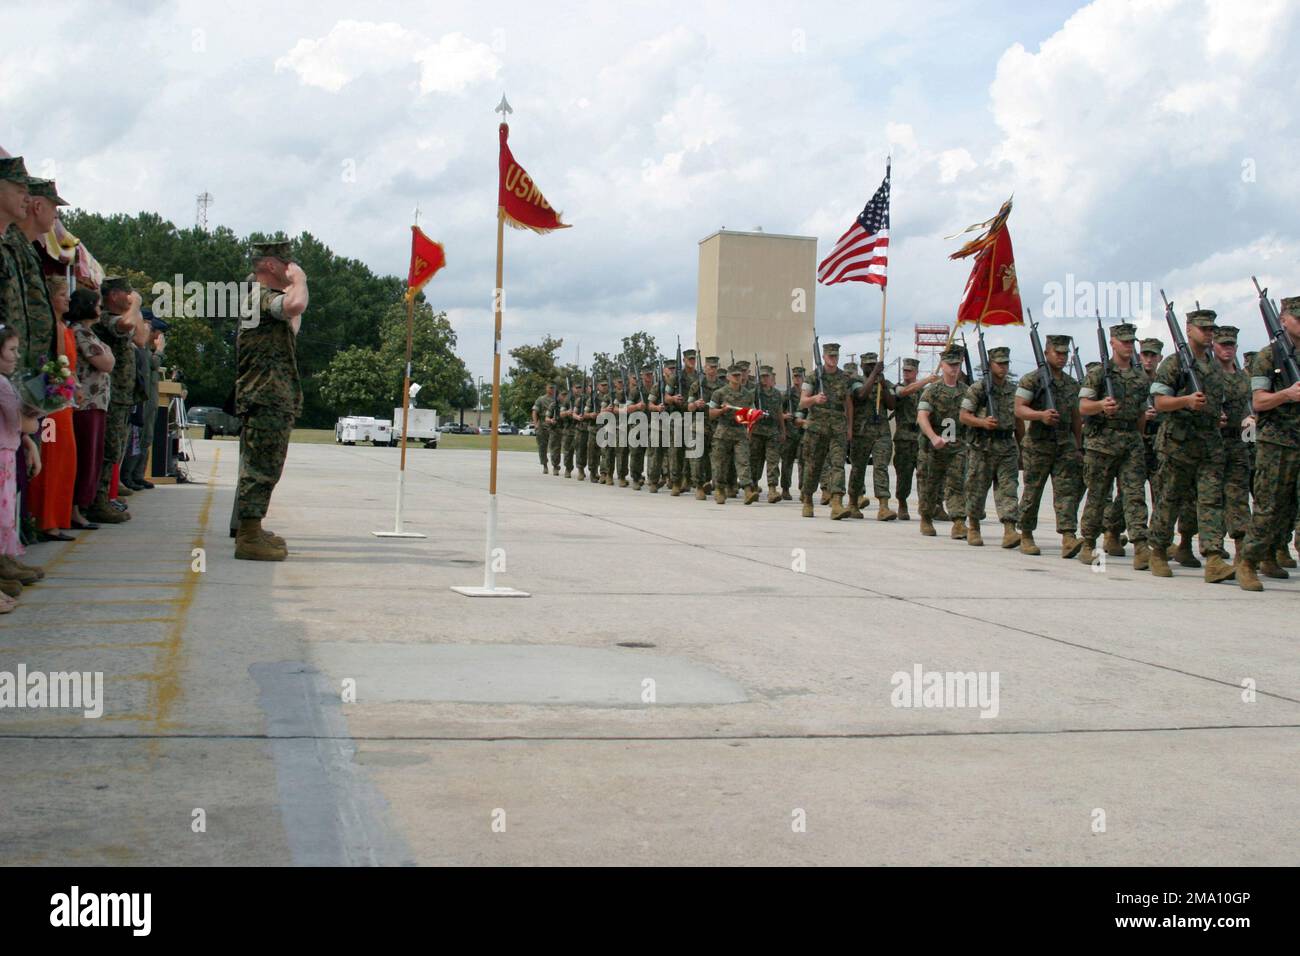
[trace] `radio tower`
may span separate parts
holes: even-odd
[[[205,191],[196,196],[196,227],[204,232],[208,232],[207,212],[208,206],[214,202],[214,198],[209,192]]]

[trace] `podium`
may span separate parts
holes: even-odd
[[[149,451],[149,459],[145,469],[150,481],[155,484],[176,484],[176,459],[181,439],[180,429],[183,423],[183,403],[188,391],[179,383],[171,381],[159,381],[153,441]]]

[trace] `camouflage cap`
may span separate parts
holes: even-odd
[[[1243,358],[1246,363],[1250,362],[1258,352],[1254,351],[1249,351],[1244,354]]]
[[[28,173],[22,157],[1,157],[0,162],[0,181],[7,181],[22,185],[30,185],[32,178]]]
[[[772,366],[766,365],[760,366],[760,374],[765,376],[768,375],[774,375],[774,370]]]
[[[951,344],[941,353],[941,361],[948,364],[954,364],[961,363],[965,357],[965,350],[960,346]]]
[[[285,240],[275,241],[257,242],[251,244],[251,258],[274,257],[286,261],[290,261],[291,242]]]
[[[920,364],[918,359],[912,358],[904,358],[902,361],[902,367],[906,369],[919,369]]]
[[[1091,371],[1092,369],[1100,367],[1101,363],[1098,361],[1091,361],[1086,364],[1086,370]]]
[[[1187,324],[1199,327],[1213,327],[1217,318],[1217,313],[1211,309],[1194,309],[1186,314]]]
[[[1239,332],[1237,327],[1222,325],[1215,326],[1213,341],[1217,344],[1236,344]]]
[[[1163,350],[1164,344],[1160,339],[1154,338],[1146,338],[1141,340],[1140,349],[1142,353],[1160,355]]]
[[[1049,350],[1068,354],[1072,340],[1070,336],[1056,334],[1046,336],[1046,341],[1047,349]]]
[[[750,367],[750,362],[747,360],[738,360],[735,364],[736,366],[744,371],[748,371]]]
[[[740,375],[744,373],[744,368],[738,363],[737,363],[730,366],[727,370],[727,375]]]
[[[721,359],[717,356],[705,356],[705,365],[715,367],[719,365]]]
[[[791,369],[792,376],[797,375],[802,376],[806,374],[805,368],[801,366],[796,366]]]
[[[1001,363],[1009,362],[1010,358],[1010,351],[1009,347],[1001,346],[988,350],[989,361]]]
[[[677,370],[677,364],[675,359],[669,359],[664,361],[663,365],[666,370]]]
[[[111,276],[104,279],[100,285],[100,290],[101,296],[105,296],[112,292],[120,291],[127,292],[134,291],[128,278],[121,276]]]
[[[841,366],[844,372],[851,375],[857,374],[858,366],[856,362],[850,362],[845,363]]]
[[[67,202],[58,195],[55,180],[37,178],[29,181],[29,192],[31,196],[47,199],[57,206],[68,206]]]
[[[1292,297],[1285,297],[1280,300],[1280,311],[1284,313],[1288,313],[1300,319],[1300,296],[1294,296]]]
[[[682,351],[682,355],[683,359],[693,358],[696,357],[697,353],[695,349],[687,349]]]
[[[1136,340],[1136,327],[1129,323],[1120,323],[1110,327],[1109,330],[1110,337],[1118,341],[1131,342]]]
[[[838,356],[840,349],[839,343],[825,343],[822,347],[823,355],[833,355]]]
[[[868,352],[861,355],[860,360],[862,366],[866,367],[867,365],[874,364],[878,361],[878,355],[874,352]]]

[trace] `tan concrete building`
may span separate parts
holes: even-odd
[[[737,359],[752,359],[757,351],[761,361],[777,367],[779,384],[783,384],[785,357],[788,353],[792,365],[807,365],[811,360],[815,305],[817,256],[815,237],[721,230],[700,241],[696,334],[705,355],[719,355],[725,365],[733,349]]]

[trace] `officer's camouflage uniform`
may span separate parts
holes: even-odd
[[[715,477],[726,474],[728,463],[734,467],[738,485],[747,489],[752,483],[749,463],[750,451],[750,442],[746,427],[735,422],[734,411],[728,410],[716,418],[716,425],[713,438],[713,457],[712,466]],[[728,405],[738,408],[753,407],[754,393],[752,387],[734,386],[728,382],[716,391],[710,399],[710,408],[721,408]],[[715,485],[715,495],[721,492],[721,488]]]
[[[1250,376],[1246,370],[1225,370],[1221,369],[1225,385],[1224,411],[1227,417],[1221,431],[1225,452],[1222,507],[1227,535],[1235,540],[1239,548],[1250,522],[1249,455],[1242,424],[1251,412],[1251,397]],[[1216,343],[1235,344],[1238,332],[1236,328],[1220,325],[1215,332],[1214,339]]]
[[[1160,426],[1155,446],[1160,460],[1150,536],[1152,548],[1167,548],[1172,540],[1175,520],[1186,501],[1196,495],[1201,553],[1207,556],[1224,556],[1224,517],[1221,508],[1225,462],[1225,452],[1219,419],[1224,407],[1226,380],[1208,348],[1206,357],[1193,360],[1206,397],[1206,404],[1200,412],[1181,410],[1170,413]],[[1184,392],[1187,386],[1176,355],[1170,355],[1158,367],[1151,388],[1153,394],[1171,396]]]
[[[923,519],[932,519],[946,500],[945,510],[952,520],[965,522],[966,500],[964,494],[964,449],[956,437],[960,422],[960,408],[967,389],[960,381],[951,387],[941,380],[931,383],[922,390],[918,403],[918,413],[928,415],[931,427],[936,434],[950,441],[943,449],[936,449],[922,431],[918,441],[919,512]]]
[[[534,402],[533,410],[536,414],[537,421],[536,430],[536,438],[540,463],[545,471],[548,465],[548,456],[550,436],[550,427],[547,423],[547,419],[551,417],[555,400],[554,396],[543,394]]]
[[[785,438],[781,448],[781,460],[780,483],[783,497],[787,497],[792,483],[797,489],[800,484],[793,481],[796,462],[801,460],[800,451],[804,430],[798,423],[805,417],[799,407],[802,383],[794,384],[792,379],[791,387],[782,396],[781,410],[792,417],[785,423]],[[803,375],[803,369],[799,368],[791,374]]]
[[[1300,499],[1300,403],[1289,402],[1257,415],[1255,463],[1254,508],[1243,549],[1244,558],[1256,564],[1271,559],[1278,545],[1279,531],[1287,535],[1295,519],[1295,510]],[[1271,343],[1256,354],[1250,365],[1251,391],[1281,392],[1290,384],[1281,368],[1281,363],[1273,360],[1274,347]],[[1300,297],[1282,299],[1282,311],[1300,316]]]
[[[843,495],[845,490],[844,473],[848,425],[847,410],[851,391],[858,383],[841,370],[823,370],[821,388],[828,398],[826,404],[812,404],[807,407],[808,426],[802,451],[801,476],[801,497],[810,500],[820,480],[826,493]],[[815,395],[816,381],[806,381],[802,387],[804,395]]]
[[[573,445],[574,452],[573,457],[574,466],[579,472],[578,478],[583,480],[588,464],[588,442],[590,430],[590,423],[585,416],[590,407],[590,390],[585,381],[576,399],[574,410]]]
[[[129,433],[129,418],[135,397],[136,377],[135,349],[131,331],[117,331],[116,324],[120,316],[105,310],[92,328],[101,341],[113,352],[115,363],[111,376],[110,402],[105,419],[104,455],[97,494],[93,507],[97,510],[106,509],[114,465],[120,465],[123,459]],[[112,280],[106,279],[104,285],[108,286]]]
[[[565,452],[565,440],[568,418],[561,414],[570,408],[567,392],[561,388],[557,388],[557,398],[551,409],[551,421],[549,430],[548,449],[549,460],[553,475],[558,473],[562,457]],[[570,456],[572,451],[572,441],[571,436],[568,441]]]
[[[1087,492],[1081,523],[1081,536],[1086,544],[1081,558],[1086,556],[1102,529],[1112,484],[1118,482],[1130,538],[1135,542],[1146,542],[1148,535],[1145,487],[1146,477],[1146,449],[1138,431],[1146,408],[1149,382],[1135,359],[1127,369],[1118,369],[1112,357],[1108,365],[1119,408],[1113,418],[1100,413],[1091,416],[1084,429],[1084,480]],[[1081,398],[1101,401],[1106,397],[1105,370],[1099,365],[1087,373],[1078,393]],[[1112,326],[1112,334],[1132,336],[1131,326],[1116,334]]]
[[[260,519],[265,516],[273,492],[281,476],[293,425],[301,411],[303,396],[296,360],[296,333],[283,312],[284,291],[263,287],[260,291],[260,309],[258,323],[248,328],[241,322],[237,340],[236,412],[243,420],[237,514],[239,520]],[[246,281],[251,285],[256,277],[250,274]]]
[[[690,462],[693,485],[698,489],[704,489],[713,479],[712,461],[713,438],[716,428],[716,422],[707,415],[707,407],[694,414],[704,414],[704,429],[702,453]],[[699,401],[709,402],[713,394],[726,383],[715,374],[711,381],[707,375],[707,369],[714,366],[714,357],[709,357],[706,361],[706,371],[699,376],[691,386],[687,396],[691,403]]]
[[[18,271],[24,303],[25,323],[16,323],[19,333],[19,348],[18,369],[34,373],[56,355],[55,320],[42,268],[40,257],[35,248],[16,224],[11,224],[0,243],[6,246],[12,262]],[[132,352],[131,368],[134,376],[135,363]]]
[[[771,491],[778,487],[781,475],[781,452],[783,431],[777,421],[782,405],[782,394],[774,387],[761,387],[761,380],[755,389],[761,389],[762,407],[769,415],[755,423],[750,438],[750,475],[752,484],[756,487],[761,484],[765,469],[767,485]]]
[[[873,494],[884,506],[890,498],[889,464],[893,456],[893,442],[889,422],[889,411],[882,398],[877,411],[877,386],[870,389],[861,388],[853,393],[853,436],[850,448],[850,475],[848,485],[848,499],[855,507],[865,491],[865,472],[869,461],[872,469]],[[874,353],[863,356],[862,368],[864,376],[868,376],[875,361]],[[880,390],[893,394],[894,386],[882,377],[878,384]]]
[[[913,489],[921,433],[917,424],[917,406],[921,390],[914,391],[907,395],[898,395],[901,384],[895,390],[893,450],[893,461],[895,476],[895,495],[901,505],[905,505]],[[916,368],[916,359],[905,359],[903,363]]]
[[[981,377],[968,388],[961,402],[962,409],[978,416],[991,415],[997,419],[997,428],[993,431],[971,428],[969,440],[969,459],[966,492],[966,514],[973,525],[984,519],[989,488],[993,487],[995,504],[999,519],[1003,523],[1017,524],[1019,519],[1019,452],[1014,411],[1016,385],[1008,373],[1001,383],[994,381],[991,399],[986,394],[985,378]],[[1005,362],[1006,349],[995,348],[989,351],[990,362]]]
[[[647,444],[650,440],[649,412],[647,403],[652,389],[651,385],[645,384],[643,380],[637,383],[629,396],[629,404],[642,404],[638,417],[644,423],[641,429],[635,429],[633,421],[629,419],[629,476],[635,489],[645,484],[646,476]],[[640,431],[640,437],[633,441],[634,431]]]
[[[1053,370],[1051,380],[1054,404],[1061,419],[1055,428],[1037,420],[1027,423],[1022,451],[1024,481],[1020,507],[1019,530],[1032,534],[1036,530],[1041,501],[1049,476],[1052,482],[1056,534],[1073,536],[1077,530],[1078,510],[1083,491],[1083,457],[1075,438],[1074,425],[1078,417],[1079,386],[1071,376]],[[1032,372],[1020,378],[1015,395],[1025,400],[1034,410],[1041,411],[1046,407],[1038,372]]]

